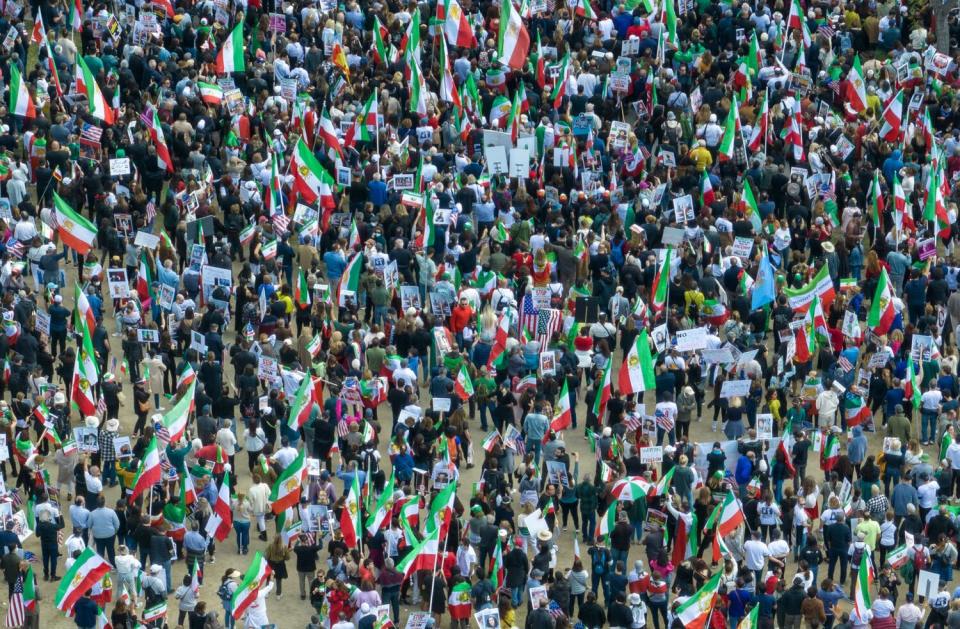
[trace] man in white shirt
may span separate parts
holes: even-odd
[[[925,475],[921,478],[922,484],[918,487],[917,491],[921,520],[925,522],[927,514],[933,508],[937,505],[937,492],[939,488],[938,482],[929,476]]]
[[[932,445],[937,436],[936,433],[936,426],[937,418],[939,414],[943,397],[937,386],[935,381],[931,381],[929,388],[921,397],[921,440],[923,445]]]
[[[762,582],[763,570],[766,558],[770,556],[769,548],[760,539],[761,534],[759,530],[755,530],[752,534],[752,538],[744,543],[743,547],[745,567],[754,572],[756,587],[760,589]]]
[[[475,551],[465,536],[461,541],[456,554],[456,561],[461,575],[471,575],[473,566],[477,563],[477,556]]]
[[[914,593],[906,593],[906,601],[903,605],[899,607],[896,613],[896,617],[897,627],[914,627],[920,624],[923,617],[923,613],[921,609],[913,603],[914,597]]]
[[[294,448],[290,446],[289,441],[287,437],[281,437],[281,447],[274,455],[271,459],[280,465],[281,470],[285,470],[298,456],[298,451]]]
[[[405,358],[401,363],[401,366],[393,372],[394,381],[397,386],[402,388],[406,386],[416,389],[416,375],[410,367],[408,362]]]

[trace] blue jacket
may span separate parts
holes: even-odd
[[[97,604],[90,597],[82,596],[75,604],[73,608],[75,615],[75,622],[78,627],[95,627],[97,622],[98,610]]]
[[[409,452],[397,454],[393,461],[393,470],[398,481],[406,481],[411,479],[415,462]]]
[[[745,454],[740,456],[737,462],[735,473],[735,479],[739,486],[749,483],[752,478],[754,465]]]

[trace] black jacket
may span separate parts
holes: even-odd
[[[802,585],[794,584],[784,592],[781,597],[779,607],[786,616],[795,616],[801,614],[801,606],[804,599],[805,595]]]
[[[603,627],[606,623],[606,615],[602,607],[597,602],[585,602],[580,608],[579,617],[586,629],[592,629],[598,627]],[[629,624],[632,624],[632,616]]]
[[[529,566],[529,562],[525,552],[520,549],[515,547],[503,557],[504,567],[506,574],[506,586],[511,588],[518,587],[523,587],[526,583]]]

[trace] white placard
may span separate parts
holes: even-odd
[[[924,597],[925,602],[929,602],[931,598],[935,596],[939,590],[939,574],[935,572],[925,570],[921,570],[918,575],[916,591],[917,596]]]
[[[491,175],[504,175],[510,173],[506,150],[503,146],[490,145],[485,147],[484,151],[487,167]]]
[[[203,356],[205,356],[206,352],[205,336],[201,333],[196,331],[191,331],[191,341],[190,348],[195,350],[199,352]]]
[[[550,529],[547,522],[543,516],[540,509],[537,509],[525,517],[523,520],[528,530],[530,538],[535,539],[540,531],[550,531]]]
[[[673,199],[673,207],[675,214],[675,221],[687,223],[695,221],[696,216],[694,204],[692,196],[688,194]]]
[[[676,348],[681,352],[705,349],[707,345],[707,329],[703,327],[684,330],[678,330],[674,336],[676,340]]]
[[[720,398],[728,398],[744,396],[748,395],[749,393],[751,382],[750,380],[729,380],[722,383]]]
[[[111,177],[129,175],[131,171],[130,158],[117,158],[109,160],[110,174]]]
[[[670,227],[665,227],[661,236],[661,240],[664,245],[668,245],[679,246],[685,241],[685,230],[680,228]]]
[[[758,414],[756,417],[756,435],[758,439],[773,439],[773,414]]]
[[[734,358],[729,348],[723,347],[716,349],[704,349],[701,354],[701,356],[706,363],[722,364],[726,364],[734,362]]]
[[[664,323],[652,329],[652,336],[656,351],[659,353],[663,352],[667,348],[669,341],[669,332],[666,323]]]
[[[529,178],[529,168],[530,152],[524,148],[511,148],[509,156],[510,166],[510,171],[509,173],[511,177],[525,178]]]
[[[432,407],[434,411],[441,412],[449,412],[451,408],[451,399],[447,398],[434,397],[432,400]]]
[[[160,241],[160,237],[148,232],[142,230],[137,232],[134,244],[138,246],[143,246],[149,249],[156,249]]]
[[[750,259],[750,257],[754,243],[752,238],[746,237],[740,237],[736,237],[732,246],[732,255],[738,257],[742,262]]]
[[[50,315],[44,311],[37,309],[34,314],[35,316],[35,329],[40,332],[48,336],[50,335]]]
[[[646,447],[640,448],[640,453],[641,463],[645,464],[658,463],[662,462],[663,458],[663,446],[655,446],[653,447]]]

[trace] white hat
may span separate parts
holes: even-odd
[[[84,420],[85,426],[93,428],[98,428],[100,423],[99,417],[93,416],[87,416]]]
[[[114,432],[118,431],[120,426],[119,422],[117,418],[111,418],[106,421],[104,426],[106,431],[110,432]]]
[[[540,530],[537,535],[538,540],[543,541],[550,541],[552,538],[552,533],[548,530]]]
[[[66,400],[65,396],[63,392],[57,392],[54,396],[53,402],[55,405],[60,404],[65,404]]]
[[[63,299],[61,295],[55,295],[54,298],[54,302],[58,304],[62,303]]]
[[[608,426],[603,428],[602,435],[604,437],[608,437],[612,435],[612,431],[611,427]]]

